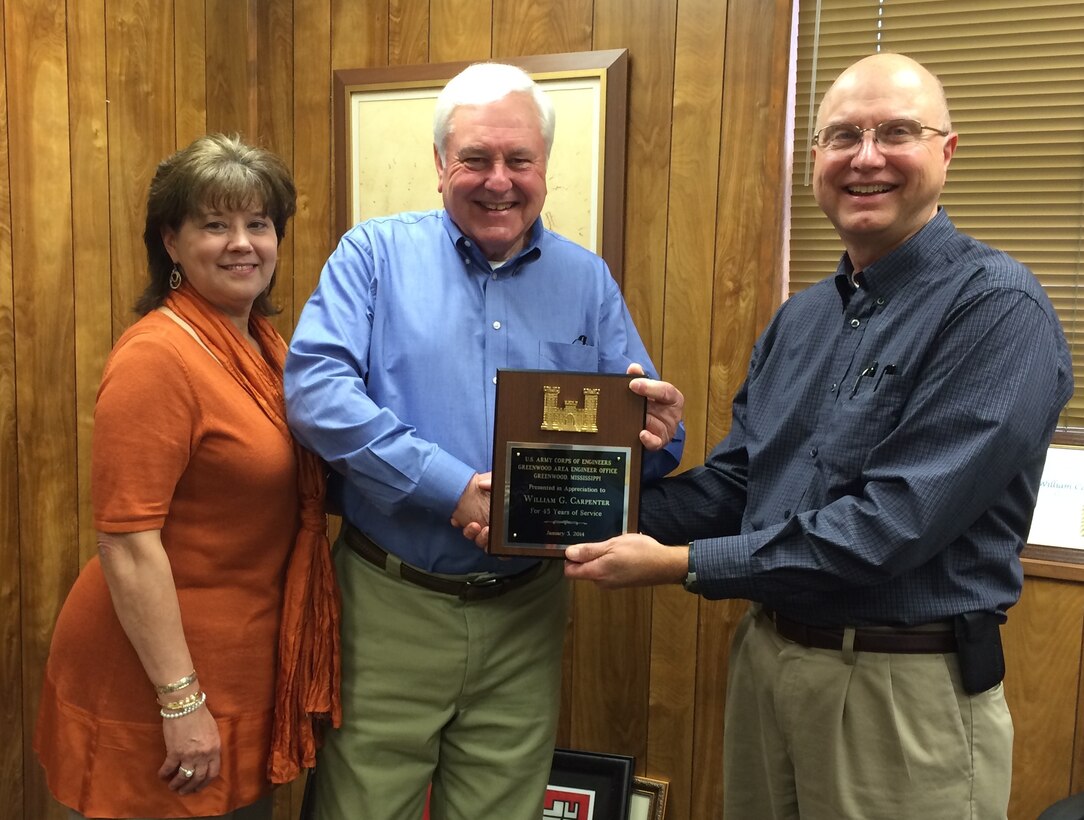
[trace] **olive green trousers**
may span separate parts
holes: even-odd
[[[327,735],[315,767],[315,820],[420,820],[430,783],[430,820],[489,818],[504,820],[539,820],[550,767],[560,700],[562,647],[567,624],[568,586],[559,560],[532,581],[497,598],[473,601],[419,587],[359,557],[340,539],[335,548],[335,563],[343,601],[343,726]]]

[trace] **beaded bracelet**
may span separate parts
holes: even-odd
[[[188,695],[181,700],[171,702],[164,704],[158,704],[164,709],[172,711],[177,711],[195,703],[203,693],[198,690]]]
[[[197,699],[192,703],[186,706],[176,710],[171,710],[164,708],[160,710],[160,715],[166,719],[176,719],[185,716],[194,712],[203,706],[206,701],[206,693],[201,691]]]
[[[184,688],[194,683],[197,677],[194,669],[191,673],[172,683],[160,685],[155,685],[156,694],[168,694]]]

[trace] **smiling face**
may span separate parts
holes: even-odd
[[[920,141],[884,153],[867,132],[856,149],[836,151],[814,146],[813,190],[816,201],[835,226],[857,271],[889,253],[917,232],[936,214],[937,204],[958,139],[954,132],[945,138],[927,131]],[[846,70],[827,92],[817,117],[817,128],[836,123],[850,123],[867,129],[891,119],[912,119],[940,129],[948,122],[948,112],[937,80],[919,64],[899,54],[879,54],[863,59]]]
[[[444,147],[445,161],[434,151],[438,185],[446,210],[460,230],[477,244],[489,261],[504,261],[522,250],[531,227],[540,214],[546,195],[546,152],[537,109],[530,95],[516,92],[485,105],[463,105],[456,108],[451,118],[451,129]]]
[[[269,285],[276,266],[278,243],[277,233],[271,219],[259,209],[246,208],[241,210],[223,211],[212,210],[188,216],[177,231],[167,228],[162,231],[163,242],[170,256],[181,268],[184,278],[205,299],[228,316],[244,334],[253,302]]]

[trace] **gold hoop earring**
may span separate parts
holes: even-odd
[[[179,264],[175,263],[169,277],[169,286],[172,290],[176,290],[181,286],[183,279]]]

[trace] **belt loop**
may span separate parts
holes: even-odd
[[[389,552],[387,555],[385,563],[385,572],[396,579],[401,579],[401,569],[402,561],[396,556]]]
[[[855,665],[855,654],[854,647],[856,632],[855,628],[851,627],[847,627],[843,629],[842,652],[842,660],[847,664],[852,666]]]

